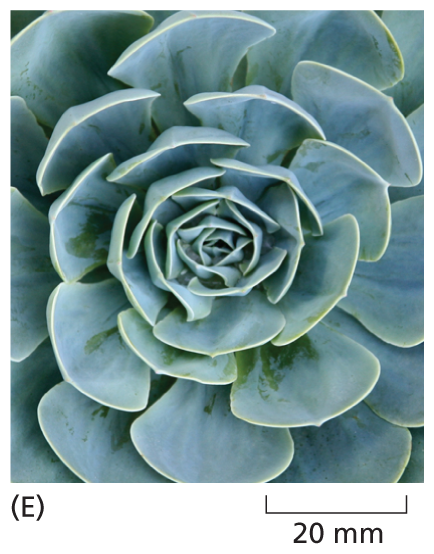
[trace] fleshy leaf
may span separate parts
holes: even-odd
[[[424,104],[423,104],[407,117],[407,121],[412,131],[418,145],[421,157],[422,164],[424,164]],[[403,200],[412,196],[424,195],[424,179],[422,176],[422,179],[418,185],[414,187],[389,187],[389,197],[391,202],[395,202],[399,200]]]
[[[264,21],[240,12],[214,11],[204,11],[190,12],[185,11],[177,13],[163,21],[159,27],[129,47],[110,70],[109,75],[134,87],[149,88],[161,93],[162,97],[155,106],[154,117],[158,127],[161,131],[173,126],[196,124],[194,118],[184,109],[182,102],[194,94],[209,91],[230,91],[231,80],[240,60],[246,53],[249,47],[274,34],[274,29]],[[219,48],[214,47],[218,41]]]
[[[107,180],[125,184],[136,185],[146,189],[154,182],[174,174],[199,166],[212,166],[210,159],[216,157],[233,157],[241,147],[250,146],[246,142],[220,129],[201,127],[186,127],[180,126],[170,128],[162,133],[155,141],[147,152],[121,163],[109,176]]]
[[[303,143],[292,161],[290,167],[297,177],[306,193],[318,211],[323,223],[327,223],[346,213],[351,213],[357,220],[360,231],[360,246],[359,259],[366,261],[376,261],[383,255],[389,240],[391,223],[388,184],[374,171],[357,157],[341,147],[325,141],[308,140]]]
[[[154,328],[154,335],[160,340],[174,347],[214,357],[218,355],[254,347],[265,343],[278,334],[284,325],[284,319],[279,308],[269,303],[266,298],[261,292],[253,290],[247,296],[218,298],[214,300],[212,311],[206,318],[198,321],[188,322],[182,309],[177,308],[157,324]]]
[[[367,350],[359,344],[321,324],[319,324],[301,338],[287,346],[277,347],[269,343],[258,348],[237,353],[238,378],[232,387],[231,400],[232,412],[238,417],[255,424],[277,427],[296,427],[308,425],[320,425],[346,411],[362,400],[372,390],[380,374],[380,365],[375,357]]]
[[[294,440],[294,458],[289,468],[274,481],[278,483],[384,483],[397,482],[405,468],[410,455],[411,445],[411,435],[407,429],[392,425],[374,414],[362,401],[356,406],[342,415],[327,422],[319,428],[309,427],[290,430]]]
[[[274,218],[282,229],[275,234],[275,245],[287,251],[287,255],[282,264],[263,284],[270,302],[276,303],[285,295],[292,283],[296,273],[300,257],[301,251],[305,243],[302,232],[298,204],[295,195],[291,189],[286,183],[284,183],[268,188],[260,200],[259,204],[268,214]]]
[[[67,282],[75,281],[107,261],[110,239],[116,212],[123,201],[128,197],[130,190],[122,186],[107,182],[105,177],[116,167],[112,154],[108,154],[92,164],[81,173],[71,186],[54,202],[50,210],[49,218],[51,226],[50,247],[50,252],[53,265],[63,280]]]
[[[13,95],[21,96],[40,122],[50,127],[54,127],[60,117],[68,108],[92,100],[110,92],[123,88],[122,84],[107,75],[108,70],[122,52],[133,42],[146,34],[152,24],[151,18],[142,11],[90,11],[51,11],[34,21],[12,40],[11,86]]]
[[[107,266],[110,271],[122,284],[127,298],[140,314],[149,322],[154,325],[160,311],[167,302],[168,294],[153,284],[143,252],[131,259],[127,257],[125,238],[128,222],[131,215],[136,197],[132,194],[121,206],[116,214],[111,234],[110,248],[107,262]]]
[[[356,341],[365,347],[377,357],[381,365],[381,375],[374,389],[365,400],[371,409],[378,415],[391,423],[405,427],[422,426],[424,419],[424,347],[423,343],[412,348],[401,348],[385,343],[370,332],[351,316],[338,308],[336,308],[323,319],[323,323]]]
[[[353,216],[348,214],[324,226],[324,235],[320,237],[306,236],[306,243],[303,249],[295,278],[288,292],[277,305],[284,315],[286,322],[282,332],[272,341],[274,345],[281,346],[292,342],[307,332],[331,310],[347,293],[357,260],[359,245],[359,235],[357,223]]]
[[[53,132],[45,155],[40,164],[37,174],[37,182],[42,195],[67,188],[88,165],[108,153],[112,153],[117,164],[143,152],[148,148],[153,137],[150,115],[151,104],[158,94],[152,91],[135,89],[115,91],[90,102],[70,108],[61,117]]]
[[[362,81],[334,68],[314,62],[305,62],[298,63],[294,71],[292,85],[294,100],[307,110],[319,122],[325,133],[328,141],[333,142],[345,148],[363,160],[393,186],[412,186],[418,184],[422,176],[422,170],[420,156],[416,143],[406,120],[395,106],[392,99]]]
[[[21,361],[31,354],[42,341],[48,336],[45,309],[50,293],[59,282],[59,278],[51,264],[49,252],[49,225],[46,216],[42,214],[25,199],[17,189],[11,188],[11,346],[12,361]]]
[[[219,386],[208,386],[185,380],[178,380],[165,395],[134,422],[131,432],[132,439],[137,449],[148,463],[164,475],[178,482],[212,482],[216,483],[235,482],[262,482],[270,480],[284,470],[291,461],[293,453],[292,439],[287,429],[274,429],[251,425],[233,416],[230,409],[229,394],[229,387]]]
[[[423,428],[409,429],[412,437],[412,449],[410,459],[406,468],[399,482],[402,483],[424,483],[424,428]]]
[[[155,221],[153,221],[145,237],[145,252],[150,275],[154,285],[164,290],[170,291],[181,302],[187,313],[187,322],[193,322],[208,317],[212,309],[213,298],[200,297],[194,294],[185,286],[179,283],[175,280],[170,280],[166,279],[161,269],[165,255],[163,242],[164,238],[162,234],[162,226]]]
[[[392,232],[388,248],[382,259],[374,264],[359,262],[356,268],[347,297],[340,302],[339,306],[359,320],[365,327],[384,341],[402,347],[412,347],[423,341],[423,213],[424,196],[418,196],[392,204]]]
[[[150,369],[124,344],[117,327],[117,314],[128,306],[122,287],[114,278],[99,283],[89,284],[60,284],[51,295],[47,309],[47,317],[50,335],[58,364],[64,378],[82,393],[108,406],[127,411],[140,411],[147,405],[150,383]]]
[[[30,203],[47,216],[50,204],[50,200],[42,197],[36,183],[36,173],[39,163],[43,156],[48,142],[41,127],[38,125],[35,117],[27,107],[25,101],[21,98],[16,96],[11,98],[11,185],[19,190]]]
[[[276,272],[281,265],[287,254],[286,250],[275,247],[261,256],[258,263],[252,272],[238,280],[233,286],[227,286],[226,288],[216,289],[207,287],[201,283],[196,276],[190,282],[188,287],[191,291],[200,296],[235,296],[241,294],[248,294],[250,290]]]
[[[404,78],[393,87],[384,91],[388,95],[392,96],[396,105],[401,111],[406,116],[419,107],[424,101],[424,10],[399,10],[395,11],[385,10],[382,15],[382,19],[390,30],[397,41],[403,57],[405,65],[405,73]]]
[[[223,174],[224,170],[218,169],[214,167],[195,167],[195,168],[175,174],[155,182],[149,188],[145,200],[144,215],[132,234],[128,251],[128,257],[134,257],[137,252],[145,232],[155,213],[159,206],[177,192],[196,184],[213,180]]]
[[[47,443],[40,429],[37,417],[37,408],[40,398],[52,387],[61,381],[61,376],[48,338],[26,359],[19,363],[11,363],[11,481],[15,483],[76,483],[81,482],[60,461]]]
[[[325,139],[324,133],[316,120],[299,105],[280,94],[261,86],[255,85],[241,89],[233,93],[207,92],[193,96],[184,103],[185,107],[199,119],[202,125],[220,128],[248,142],[251,146],[238,153],[237,158],[244,162],[257,165],[272,164],[279,165],[288,151],[298,146],[307,138]]]
[[[162,483],[169,481],[151,468],[140,458],[131,441],[129,433],[131,423],[135,415],[111,409],[92,400],[78,391],[69,383],[63,382],[50,390],[41,400],[38,410],[39,421],[43,432],[50,445],[64,463],[68,467],[85,482],[102,483]]]
[[[303,190],[294,173],[285,167],[270,165],[258,166],[258,167],[247,164],[238,160],[224,159],[213,159],[212,161],[216,166],[224,168],[226,172],[221,178],[221,182],[223,186],[230,185],[236,187],[251,201],[256,202],[265,191],[269,187],[282,182],[286,183],[296,195],[301,202],[307,214],[307,220],[303,222],[312,232],[315,236],[323,234],[321,219],[315,207]]]
[[[147,364],[156,372],[180,378],[185,378],[208,384],[227,384],[236,380],[237,368],[233,354],[218,356],[214,358],[180,350],[172,347],[156,339],[152,332],[152,328],[133,308],[119,314],[118,319],[119,330],[126,344]]]
[[[248,11],[269,23],[276,29],[276,35],[264,42],[251,48],[247,55],[248,61],[247,83],[264,85],[289,97],[291,92],[291,79],[294,68],[299,61],[309,60],[329,65],[353,75],[379,89],[388,87],[400,80],[404,73],[403,61],[397,45],[389,30],[371,10],[316,10],[312,11],[290,10],[286,11]]]

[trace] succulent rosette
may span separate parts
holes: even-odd
[[[16,11],[12,55],[12,475],[14,482],[384,482],[421,481],[423,454],[423,12],[321,11],[249,12],[203,11],[196,12],[68,11],[27,14]]]

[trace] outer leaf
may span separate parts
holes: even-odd
[[[248,142],[251,147],[238,153],[237,158],[244,162],[257,165],[272,164],[280,165],[287,151],[298,146],[307,138],[317,138],[324,139],[325,135],[317,121],[299,105],[280,94],[261,86],[250,86],[239,90],[234,93],[207,92],[193,96],[184,103],[185,107],[199,119],[202,125],[221,128],[230,133]]]
[[[295,342],[287,346],[277,347],[270,343],[258,348],[237,353],[238,378],[232,387],[231,400],[232,413],[237,416],[251,423],[276,427],[296,427],[308,425],[320,425],[346,411],[362,400],[371,391],[378,379],[380,372],[380,363],[369,351],[350,339],[320,324]]]
[[[410,429],[412,440],[412,449],[410,459],[408,464],[399,482],[402,483],[424,483],[424,429],[423,427],[419,429]]]
[[[150,370],[123,342],[117,327],[117,315],[127,304],[122,287],[117,281],[111,279],[100,283],[88,284],[67,284],[63,283],[56,288],[51,297],[47,309],[47,316],[50,335],[57,360],[64,379],[72,384],[81,392],[105,405],[127,411],[140,411],[147,405],[150,383]]]
[[[384,341],[402,347],[414,346],[423,341],[423,205],[424,201],[423,196],[418,196],[392,204],[392,233],[388,249],[380,261],[374,264],[361,262],[357,265],[347,298],[342,300],[339,306],[359,320],[365,327]]]
[[[232,382],[236,379],[237,369],[233,354],[218,356],[214,358],[180,350],[172,347],[156,339],[152,332],[152,326],[142,319],[134,309],[130,309],[119,314],[118,319],[119,330],[125,342],[134,352],[138,356],[156,372],[180,378],[185,378],[208,384],[227,384]]]
[[[157,29],[135,43],[125,51],[109,72],[111,76],[121,80],[131,86],[148,88],[160,92],[162,97],[155,107],[154,117],[160,130],[164,130],[174,125],[183,125],[194,124],[194,119],[182,106],[182,102],[194,94],[209,91],[230,91],[231,80],[240,60],[246,53],[249,47],[274,34],[274,29],[266,23],[249,15],[238,12],[214,11],[199,11],[197,12],[179,12],[165,20]],[[219,48],[214,47],[218,40]]]
[[[324,236],[318,238],[310,236],[306,237],[306,243],[304,247],[293,283],[288,292],[277,305],[284,315],[286,322],[282,332],[272,341],[275,345],[280,346],[293,342],[313,327],[336,305],[338,301],[346,295],[356,265],[359,246],[358,226],[354,217],[348,214],[324,226]]]
[[[388,245],[391,222],[387,183],[365,163],[345,149],[325,141],[308,140],[303,143],[292,161],[290,167],[297,177],[306,193],[318,211],[323,223],[327,223],[346,213],[352,213],[357,220],[360,231],[360,246],[359,259],[366,261],[377,261],[383,254]]]
[[[424,102],[424,14],[423,10],[414,11],[412,10],[402,10],[394,11],[384,10],[382,17],[384,22],[393,34],[398,43],[404,59],[405,67],[405,73],[404,78],[393,87],[384,92],[393,97],[395,103],[404,115],[407,116]]]
[[[50,127],[54,127],[62,114],[70,107],[92,100],[110,92],[122,88],[121,84],[107,75],[108,70],[118,57],[129,45],[147,32],[152,24],[152,19],[141,11],[65,11],[61,12],[47,12],[41,17],[34,21],[12,40],[12,75],[11,80],[12,94],[23,97],[39,121]]]
[[[17,483],[75,483],[80,482],[60,461],[47,443],[40,429],[37,417],[37,407],[40,399],[47,391],[62,379],[48,338],[25,360],[20,363],[12,363],[11,372],[11,481]]]
[[[263,294],[253,289],[247,296],[218,298],[214,300],[212,312],[203,320],[188,322],[181,308],[177,308],[157,324],[154,328],[154,335],[163,342],[180,349],[207,355],[214,357],[223,354],[254,347],[265,343],[278,334],[284,325],[285,321],[279,308],[269,303]]]
[[[37,176],[38,185],[43,195],[67,188],[88,165],[108,153],[113,153],[115,162],[119,163],[146,150],[151,143],[152,133],[150,114],[150,106],[158,94],[151,91],[136,89],[112,92],[86,104],[73,107],[63,114],[53,132],[46,152],[38,169]]]
[[[400,80],[404,73],[403,61],[396,42],[387,28],[372,11],[348,10],[326,10],[304,11],[293,10],[289,11],[262,11],[248,12],[266,21],[276,28],[276,35],[251,49],[248,54],[248,67],[247,84],[262,84],[289,97],[291,92],[291,79],[294,68],[299,61],[310,60],[333,66],[365,81],[375,87],[381,89],[388,87]]]
[[[412,348],[402,349],[386,343],[379,339],[368,331],[355,319],[338,308],[336,308],[324,318],[323,323],[351,338],[371,351],[378,359],[381,365],[381,374],[377,384],[365,401],[376,414],[394,424],[407,427],[419,426],[423,425],[424,417],[424,345],[420,344]]]
[[[21,98],[16,96],[11,98],[11,185],[16,188],[39,210],[45,214],[48,214],[50,203],[48,199],[42,198],[36,183],[36,173],[39,163],[43,156],[48,142],[41,127],[38,125],[35,117],[27,107],[25,101]]]
[[[282,483],[294,482],[303,483],[386,483],[398,481],[408,462],[411,448],[411,436],[408,430],[391,424],[377,416],[362,402],[339,417],[328,422],[319,428],[309,427],[291,430],[295,445],[294,460],[289,468],[274,481]]]
[[[292,459],[293,451],[292,439],[287,429],[272,429],[251,425],[234,417],[230,411],[229,396],[229,387],[217,386],[206,386],[186,380],[178,380],[172,388],[156,403],[134,422],[131,433],[135,446],[148,463],[173,480],[184,482],[263,482],[273,478],[286,468]]]
[[[129,189],[106,181],[106,176],[112,171],[115,166],[112,154],[108,154],[92,164],[81,173],[74,182],[52,205],[49,217],[51,225],[50,252],[53,265],[64,281],[69,282],[76,281],[94,269],[104,264],[107,260],[108,252],[116,211],[130,193]]]
[[[300,62],[294,70],[292,86],[294,100],[307,110],[320,124],[330,142],[334,142],[352,152],[370,166],[393,186],[412,186],[418,184],[422,176],[422,170],[419,152],[413,136],[405,119],[393,103],[392,99],[362,81],[331,67],[313,62]]]
[[[406,118],[416,140],[420,152],[422,164],[424,163],[424,104],[423,104]],[[403,200],[412,196],[416,196],[424,194],[424,178],[423,178],[417,186],[408,188],[394,187],[389,188],[389,196],[392,203],[399,200]]]
[[[63,382],[50,390],[41,400],[38,410],[38,416],[42,430],[50,445],[65,464],[84,481],[98,483],[163,483],[168,481],[141,460],[130,440],[129,431],[134,415],[114,410],[95,402],[79,392],[68,383]]]
[[[45,308],[50,294],[54,287],[59,283],[59,279],[51,264],[48,245],[49,227],[47,218],[32,206],[21,194],[17,189],[11,188],[11,195],[11,311],[11,355],[13,361],[21,361],[31,354],[36,348],[48,335],[45,313]]]
[[[127,256],[125,242],[125,237],[129,220],[135,200],[134,194],[122,204],[117,213],[112,229],[109,255],[107,262],[107,266],[110,271],[121,283],[128,299],[146,321],[154,325],[161,309],[167,302],[168,294],[156,286],[152,281],[143,252],[131,260]]]

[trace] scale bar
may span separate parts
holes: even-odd
[[[267,496],[265,494],[265,514],[287,514],[291,515],[302,514],[342,514],[361,515],[376,514],[374,515],[385,514],[408,514],[408,497],[409,496],[405,495],[405,511],[398,511],[388,512],[384,511],[378,512],[373,511],[363,512],[334,512],[330,511],[324,512],[317,511],[307,512],[282,512],[268,511]]]

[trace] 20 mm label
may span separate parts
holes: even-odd
[[[381,528],[361,527],[360,531],[353,527],[334,527],[334,540],[335,544],[352,542],[353,543],[383,543],[383,532]],[[323,541],[325,534],[324,528],[322,524],[318,522],[313,523],[308,527],[304,522],[298,522],[294,524],[295,527],[300,525],[299,533],[297,537],[292,541],[296,544],[311,543],[318,544]]]

